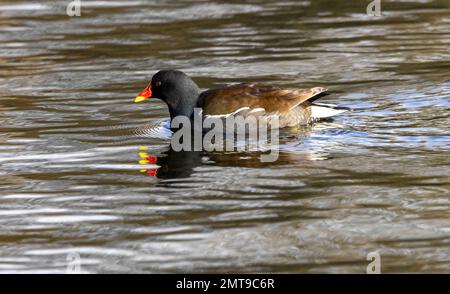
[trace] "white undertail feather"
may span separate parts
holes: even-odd
[[[349,110],[350,109],[342,107],[338,107],[335,105],[331,104],[317,103],[313,103],[311,106],[311,117],[314,119],[321,119],[331,117],[340,114]]]

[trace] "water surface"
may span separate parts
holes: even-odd
[[[199,1],[83,1],[81,17],[67,17],[65,1],[1,1],[0,8],[0,273],[65,273],[68,253],[76,252],[81,256],[83,273],[263,272],[304,273],[365,273],[368,252],[378,251],[382,258],[382,272],[450,272],[450,181],[449,172],[450,126],[450,4],[447,0],[382,1],[382,18],[366,16],[367,1]],[[279,161],[261,164],[258,152],[173,152],[167,139],[145,136],[145,130],[169,116],[166,107],[158,99],[136,105],[131,101],[158,69],[175,68],[185,71],[204,89],[229,83],[258,81],[286,87],[327,87],[334,93],[322,100],[354,109],[332,121],[281,133],[281,151]],[[142,152],[148,153],[149,162],[142,162]]]

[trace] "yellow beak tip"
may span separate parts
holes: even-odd
[[[141,102],[147,99],[147,97],[141,96],[137,96],[134,101],[136,103]]]

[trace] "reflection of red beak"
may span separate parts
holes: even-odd
[[[156,164],[158,159],[157,157],[151,156],[148,153],[144,152],[140,152],[139,155],[142,158],[139,162],[139,164]],[[159,167],[157,168],[153,168],[140,170],[143,172],[147,174],[147,176],[153,177],[157,176],[158,171]]]
[[[153,177],[157,176],[158,170],[159,169],[148,169],[147,171],[147,175],[151,177]]]
[[[151,88],[151,84],[150,84],[142,91],[141,91],[135,99],[134,102],[140,102],[145,100],[149,98],[151,98],[152,94]]]
[[[157,157],[151,156],[144,152],[142,152],[138,154],[143,159],[139,161],[139,164],[156,164],[157,162]]]

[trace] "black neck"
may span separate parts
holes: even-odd
[[[198,91],[191,91],[190,93],[186,93],[181,99],[176,99],[174,104],[170,103],[168,104],[169,108],[170,116],[171,120],[175,118],[173,117],[180,116],[185,116],[189,118],[192,118],[194,110],[197,104],[198,98]]]

